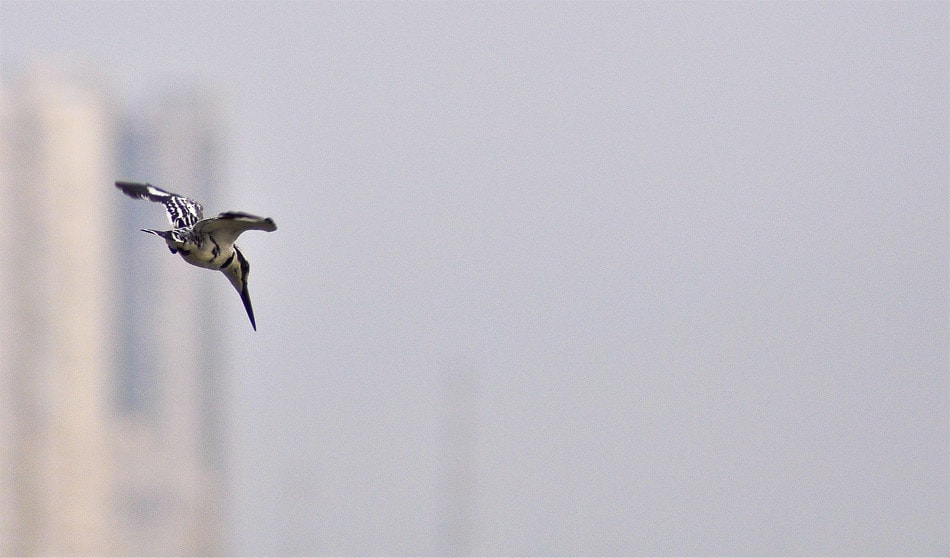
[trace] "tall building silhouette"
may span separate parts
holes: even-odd
[[[158,238],[138,232],[140,227],[166,223],[164,207],[123,197],[123,230],[127,234],[120,273],[124,302],[120,318],[125,334],[116,384],[116,404],[125,436],[120,437],[119,461],[135,465],[123,470],[120,500],[130,542],[151,539],[153,547],[168,553],[207,554],[220,551],[223,491],[220,419],[219,351],[218,324],[219,302],[211,295],[212,281],[200,269],[189,266],[170,253]],[[123,133],[120,174],[125,179],[148,181],[213,205],[214,184],[220,183],[220,127],[213,99],[198,92],[175,92],[151,104],[148,109],[128,120]]]
[[[448,368],[443,376],[443,411],[441,436],[442,484],[442,504],[440,512],[441,546],[439,553],[449,556],[471,556],[477,554],[475,547],[475,512],[477,433],[476,376],[467,366]]]
[[[219,164],[219,133],[213,103],[200,95],[173,96],[132,118],[121,117],[100,82],[39,68],[0,94],[0,316],[0,510],[0,553],[5,555],[122,554],[211,554],[221,552],[223,474],[216,351],[220,343],[214,338],[216,306],[207,304],[206,284],[139,227],[162,225],[164,208],[124,197],[111,184],[118,178],[148,181],[209,200]]]

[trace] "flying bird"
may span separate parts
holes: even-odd
[[[114,185],[129,197],[162,203],[165,207],[173,229],[166,231],[147,229],[140,230],[164,238],[172,254],[179,254],[186,262],[199,267],[222,271],[240,295],[251,324],[256,332],[256,325],[248,289],[249,264],[243,253],[234,243],[240,234],[248,230],[276,231],[276,226],[272,218],[263,218],[242,212],[228,211],[213,218],[203,219],[203,206],[196,201],[167,191],[147,183],[116,181]]]

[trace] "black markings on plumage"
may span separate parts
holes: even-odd
[[[235,249],[220,267],[219,265],[219,269],[226,269],[232,262],[235,256],[236,250]]]
[[[241,271],[241,276],[243,280],[244,284],[245,291],[247,287],[247,276],[249,273],[249,263],[239,249],[235,245],[235,249],[234,251],[237,256],[240,265]]]
[[[144,184],[121,181],[116,181],[116,186],[129,196],[154,202],[160,202],[165,206],[169,219],[175,228],[191,227],[203,217],[203,208],[200,203],[186,197],[163,190],[148,183]]]
[[[260,219],[257,216],[242,212],[231,211],[227,211],[218,215],[218,219],[240,219],[245,218],[256,219]]]
[[[273,220],[242,212],[233,211],[225,212],[212,219],[203,219],[203,209],[200,203],[183,196],[166,191],[146,183],[116,181],[115,185],[125,194],[131,197],[162,203],[173,226],[173,230],[163,231],[148,229],[142,231],[164,238],[171,254],[180,253],[188,263],[201,267],[211,267],[224,251],[230,249],[230,253],[218,268],[238,291],[252,326],[256,331],[256,324],[248,288],[249,263],[242,253],[232,242],[246,230],[274,231],[277,227]],[[233,268],[235,256],[240,264]],[[208,240],[211,244],[210,250],[206,251]]]
[[[170,220],[175,228],[180,228],[191,227],[203,217],[203,208],[198,202],[184,197],[173,194],[163,202],[168,214]]]
[[[212,236],[209,235],[208,238],[211,242],[213,244],[212,253],[212,259],[216,259],[220,253],[220,248],[219,246]]]

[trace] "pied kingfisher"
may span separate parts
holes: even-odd
[[[163,203],[174,230],[164,231],[145,229],[141,231],[162,237],[166,242],[172,254],[178,253],[187,262],[195,266],[222,271],[240,295],[250,321],[256,332],[256,325],[248,289],[249,263],[239,248],[233,244],[239,235],[247,230],[261,230],[269,232],[276,230],[276,226],[272,218],[262,218],[242,212],[228,211],[213,218],[203,219],[203,206],[194,200],[158,188],[150,184],[116,181],[115,186],[130,197]]]

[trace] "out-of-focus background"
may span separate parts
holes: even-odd
[[[0,311],[0,548],[3,554],[532,555],[938,555],[950,548],[948,369],[948,179],[950,175],[950,10],[947,3],[357,2],[5,2],[0,3]],[[274,218],[279,230],[242,236],[259,330],[252,331],[238,297],[223,276],[188,266],[139,228],[165,225],[162,207],[124,197],[111,184],[118,178],[152,183],[201,200],[209,216],[231,208]]]

